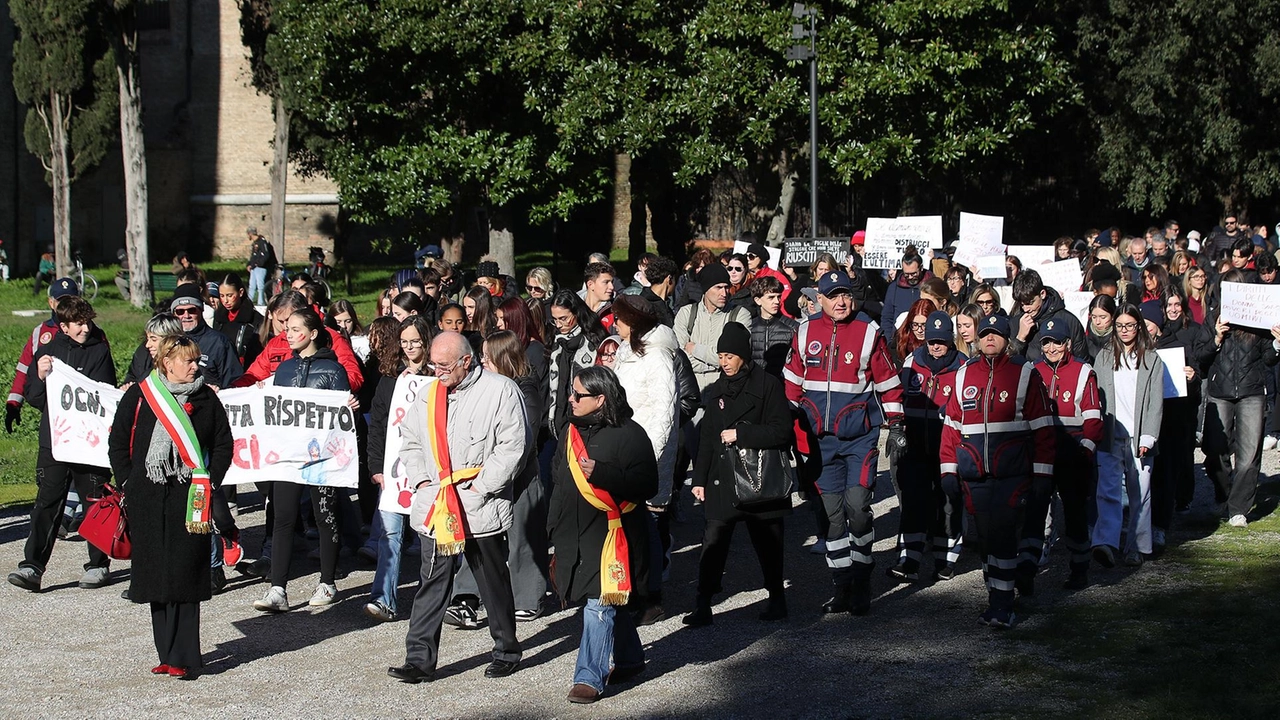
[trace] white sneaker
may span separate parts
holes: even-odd
[[[1234,527],[1246,527],[1248,523],[1246,517],[1238,514],[1231,517],[1229,521],[1229,524]]]
[[[311,606],[315,607],[328,605],[332,603],[336,597],[336,585],[330,584],[320,583],[308,603]]]
[[[1268,435],[1264,437],[1262,446],[1263,450],[1271,450],[1277,448],[1278,441],[1276,437],[1271,435]]]
[[[286,612],[290,609],[285,588],[278,586],[271,586],[261,599],[254,601],[253,606],[256,610],[267,612]]]

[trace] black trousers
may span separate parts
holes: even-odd
[[[771,594],[783,592],[783,518],[762,519],[751,516],[740,518],[744,521],[764,578],[764,586]],[[721,591],[721,580],[725,570],[734,530],[739,520],[735,518],[727,521],[710,520],[706,523],[700,560],[698,594],[709,597]]]
[[[321,572],[320,583],[334,584],[338,553],[338,522],[334,504],[336,500],[334,489],[316,486],[307,486],[290,482],[275,482],[272,490],[275,508],[274,517],[275,525],[271,582],[273,586],[286,587],[289,574],[291,556],[295,536],[294,529],[298,520],[300,499],[305,488],[310,490],[313,511],[316,518],[320,544]]]
[[[1086,572],[1089,566],[1091,546],[1088,521],[1089,501],[1096,491],[1097,477],[1097,462],[1093,455],[1088,455],[1081,447],[1067,449],[1060,445],[1055,458],[1053,480],[1051,485],[1033,479],[1027,499],[1020,538],[1018,572],[1024,576],[1034,577],[1044,556],[1046,521],[1052,504],[1055,491],[1062,501],[1065,544],[1070,554],[1069,566],[1073,573]]]
[[[160,664],[191,670],[202,667],[200,643],[200,610],[199,603],[167,603],[151,602],[152,627],[155,644]]]
[[[1185,398],[1170,398],[1165,400],[1160,433],[1160,449],[1153,462],[1151,487],[1152,505],[1152,527],[1170,530],[1176,507],[1189,507],[1194,495],[1195,483],[1194,449],[1196,414],[1197,407],[1193,400]]]
[[[101,496],[101,488],[108,478],[91,471],[87,466],[71,465],[54,461],[50,458],[40,457],[36,468],[37,496],[32,509],[30,531],[25,547],[25,556],[19,567],[31,567],[41,573],[45,571],[55,543],[69,489],[74,481],[76,490],[86,507],[91,500]],[[106,554],[91,544],[85,542],[90,560],[83,566],[86,570],[97,567],[108,567],[110,560]]]
[[[517,662],[521,657],[521,649],[516,637],[515,608],[509,571],[507,566],[508,548],[505,534],[478,538],[466,538],[464,555],[441,555],[436,550],[436,544],[432,538],[423,536],[419,589],[415,595],[406,638],[406,662],[428,672],[436,668],[445,609],[452,595],[454,574],[464,557],[474,574],[480,597],[487,610],[488,623],[494,643],[493,659]]]

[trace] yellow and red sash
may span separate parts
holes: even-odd
[[[595,508],[607,514],[608,530],[602,550],[600,576],[600,603],[607,605],[625,605],[628,601],[632,585],[632,573],[627,539],[622,530],[622,515],[632,511],[638,504],[630,502],[617,503],[608,492],[589,484],[581,465],[581,460],[588,458],[584,442],[576,426],[569,425],[566,455],[569,469],[578,490],[584,499]]]
[[[427,391],[428,434],[432,455],[438,469],[440,486],[433,505],[427,515],[424,525],[433,535],[440,553],[446,555],[460,554],[464,550],[467,531],[456,484],[475,478],[481,471],[480,467],[453,470],[447,439],[447,391],[442,383],[436,382]]]

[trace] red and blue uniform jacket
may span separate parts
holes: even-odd
[[[954,372],[966,362],[967,358],[963,353],[955,352],[952,360],[935,372],[929,367],[927,346],[921,346],[905,359],[900,375],[903,388],[903,402],[905,413],[905,428],[909,447],[912,452],[927,449],[929,453],[936,454],[940,445],[945,407],[953,390]]]
[[[1056,366],[1043,359],[1036,362],[1035,367],[1046,387],[1050,410],[1053,414],[1059,452],[1073,452],[1082,449],[1092,458],[1103,435],[1103,423],[1096,375],[1091,365],[1083,362],[1068,353],[1060,363]]]
[[[992,359],[978,355],[956,371],[946,409],[940,457],[943,480],[950,476],[966,480],[977,480],[987,478],[1052,477],[1055,452],[1055,436],[1054,423],[1043,381],[1031,362],[1019,356],[1002,355]]]
[[[824,313],[811,317],[798,328],[783,372],[787,399],[802,411],[808,422],[810,431],[817,437],[833,435],[841,439],[852,439],[865,436],[883,424],[900,422],[903,416],[902,384],[885,342],[876,323],[860,318],[856,312],[846,322],[836,323]]]

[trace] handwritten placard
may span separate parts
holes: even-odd
[[[1050,246],[1030,245],[1009,245],[1007,249],[1007,255],[1017,257],[1024,268],[1034,267],[1054,262],[1054,248]]]
[[[1221,304],[1220,319],[1224,322],[1234,325],[1267,330],[1280,323],[1280,285],[1268,285],[1232,282],[1223,282],[1221,288]]]
[[[1005,261],[1006,257],[1002,254],[1000,255],[984,256],[977,259],[976,268],[971,266],[971,270],[975,270],[983,281],[990,282],[1007,279],[1007,274]]]
[[[379,510],[403,514],[410,513],[416,485],[422,479],[410,479],[400,456],[402,441],[402,424],[409,410],[424,387],[428,387],[437,381],[434,377],[414,374],[407,371],[397,378],[389,408],[389,414],[386,425],[382,490],[380,494]]]
[[[1005,247],[1003,243],[1003,217],[960,212],[959,238],[955,246],[953,262],[971,268],[978,264],[980,258],[995,256],[1004,257]]]
[[[942,216],[914,216],[893,218],[868,218],[866,230],[863,266],[870,269],[885,269],[898,268],[907,245],[914,245],[922,258],[928,258],[930,248],[942,248]]]
[[[1061,294],[1078,291],[1082,285],[1083,277],[1078,260],[1070,259],[1034,267],[1023,267],[1028,270],[1035,270],[1040,276],[1045,287],[1053,288]]]
[[[268,481],[283,481],[301,484],[356,488],[359,476],[358,452],[354,412],[347,406],[348,392],[266,385],[262,388],[225,389],[217,393],[227,413],[233,437],[233,459],[222,483],[232,485]]]
[[[808,267],[817,261],[817,257],[824,253],[831,254],[835,259],[837,264],[843,266],[847,257],[849,249],[849,240],[842,238],[790,238],[785,240],[785,250],[782,263],[788,267]]]
[[[1164,365],[1163,398],[1187,397],[1188,393],[1185,371],[1186,365],[1184,347],[1174,347],[1156,350]]]
[[[1062,292],[1061,294],[1066,309],[1080,319],[1082,323],[1087,327],[1089,307],[1095,295],[1091,292],[1083,291],[1075,291],[1073,292]]]

